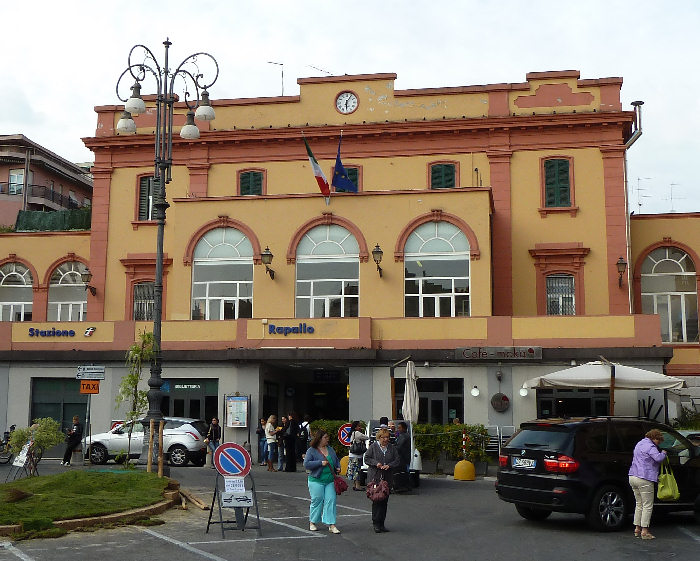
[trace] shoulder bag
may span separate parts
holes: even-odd
[[[381,502],[387,499],[390,493],[389,485],[385,479],[383,474],[381,474],[381,478],[378,482],[376,479],[368,483],[366,489],[366,496],[373,502]]]
[[[348,489],[348,486],[344,478],[341,477],[335,473],[335,467],[332,461],[328,463],[334,475],[334,487],[336,495],[340,495]]]
[[[668,459],[667,457],[661,464],[661,471],[658,480],[657,498],[661,501],[677,501],[680,497],[680,493]]]
[[[349,452],[356,455],[363,455],[366,453],[367,449],[365,442],[362,440],[353,439],[350,447]]]

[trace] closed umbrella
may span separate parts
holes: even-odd
[[[402,408],[402,415],[404,419],[413,423],[417,421],[419,410],[419,403],[417,387],[417,379],[415,366],[414,362],[409,360],[406,365],[406,378],[403,403]]]

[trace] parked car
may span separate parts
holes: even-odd
[[[496,491],[500,499],[514,504],[518,514],[529,520],[545,520],[552,512],[583,513],[592,527],[605,531],[622,529],[626,516],[634,511],[634,497],[628,482],[628,473],[635,445],[652,427],[661,430],[665,437],[659,448],[666,450],[681,494],[679,501],[669,502],[655,501],[654,512],[694,511],[700,521],[700,449],[692,444],[687,438],[670,427],[647,419],[606,417],[571,419],[549,419],[523,423],[520,429],[504,446],[499,457]]]
[[[415,442],[413,434],[412,424],[410,421],[394,420],[393,422],[396,426],[400,422],[406,422],[411,445],[411,461],[409,465],[409,476],[410,486],[417,487],[420,485],[420,473],[422,469],[422,459],[419,451],[415,446]],[[377,440],[375,436],[380,427],[379,420],[371,420],[365,423],[365,434],[370,438],[366,442],[368,447]],[[360,479],[361,484],[365,484],[368,467],[362,459]],[[391,444],[395,443],[395,434],[390,437]]]
[[[167,458],[172,466],[185,466],[189,461],[198,466],[203,466],[206,461],[207,448],[204,441],[208,426],[204,421],[188,418],[165,417],[163,448]],[[126,454],[128,445],[128,422],[117,425],[108,432],[86,436],[83,440],[83,451],[93,464],[103,464],[112,459],[117,459],[121,454]],[[130,458],[139,458],[142,449],[144,433],[141,421],[136,421],[131,435]]]
[[[693,430],[678,430],[679,433],[684,436],[693,444],[700,447],[700,430],[695,429]]]

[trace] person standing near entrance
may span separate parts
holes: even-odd
[[[286,460],[285,469],[286,472],[295,472],[297,459],[296,454],[296,446],[299,435],[299,425],[296,413],[292,412],[288,414],[287,423],[284,430],[284,440],[285,456]]]
[[[282,416],[280,425],[277,428],[277,446],[278,454],[277,471],[282,471],[284,467],[285,458],[286,450],[285,451],[284,433],[287,423],[287,416]]]
[[[396,469],[400,465],[401,461],[399,455],[394,446],[389,441],[389,431],[385,428],[380,428],[376,434],[377,441],[370,445],[364,457],[365,462],[368,466],[367,481],[368,486],[373,481],[381,479],[385,479],[391,488],[392,481],[392,470]],[[387,511],[388,497],[382,501],[378,501],[372,502],[372,520],[375,533],[388,532],[384,525]]]
[[[267,448],[267,441],[265,433],[266,418],[260,418],[258,426],[256,430],[256,434],[258,437],[258,461],[261,467],[266,464]]]
[[[213,417],[206,436],[206,441],[209,449],[212,455],[212,459],[211,468],[214,469],[215,467],[213,460],[213,455],[216,450],[220,444],[221,436],[221,428],[219,424],[219,420],[217,417]]]
[[[277,455],[277,429],[276,427],[277,419],[276,415],[270,415],[265,426],[265,434],[267,442],[267,471],[277,471],[274,467],[273,463],[276,459]]]
[[[318,428],[305,455],[304,468],[309,471],[308,480],[308,487],[311,500],[309,515],[309,528],[312,532],[318,530],[317,524],[322,523],[327,524],[330,533],[341,534],[336,525],[336,494],[334,482],[335,475],[340,472],[340,463],[334,450],[329,444],[330,439],[328,434],[325,430]]]
[[[75,415],[72,420],[72,427],[67,433],[65,450],[63,460],[60,464],[70,467],[70,462],[72,453],[75,448],[80,445],[83,433],[83,425],[80,423],[79,416]]]

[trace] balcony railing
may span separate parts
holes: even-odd
[[[28,185],[28,201],[33,204],[42,204],[35,199],[46,201],[65,209],[75,209],[80,208],[84,205],[76,200],[58,193],[46,186],[40,185]],[[0,182],[0,194],[21,198],[23,190],[23,185],[14,183]]]

